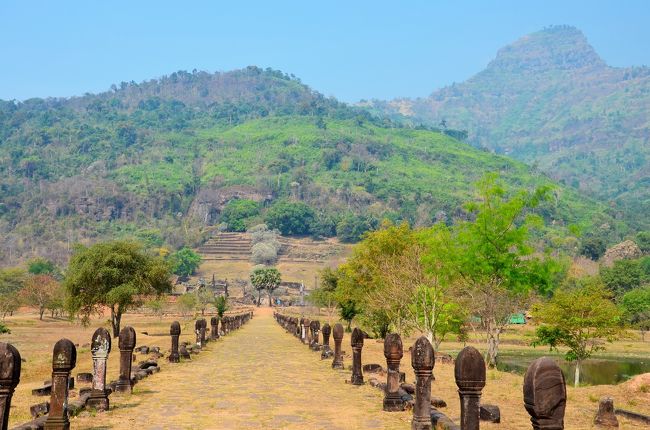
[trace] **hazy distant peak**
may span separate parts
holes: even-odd
[[[551,70],[568,70],[586,68],[597,68],[606,67],[606,63],[599,56],[580,30],[571,26],[552,26],[525,36],[499,50],[495,59],[488,65],[488,69],[496,69],[501,71],[520,72],[539,72]]]

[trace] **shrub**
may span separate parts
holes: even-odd
[[[337,224],[336,231],[338,238],[343,242],[354,243],[359,241],[366,232],[377,228],[378,224],[377,220],[375,218],[368,216],[363,216],[348,214]]]
[[[260,209],[259,203],[246,199],[236,199],[234,200],[230,200],[223,210],[222,213],[222,221],[225,222],[229,231],[241,232],[246,231],[246,220],[252,217],[259,215]]]
[[[261,242],[256,244],[252,246],[252,261],[256,264],[272,265],[277,261],[278,255],[278,250],[272,245],[268,243]]]

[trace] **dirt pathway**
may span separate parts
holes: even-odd
[[[84,416],[72,419],[72,429],[259,429],[405,429],[410,427],[408,413],[391,414],[381,411],[383,392],[367,385],[358,387],[343,382],[351,375],[349,371],[338,371],[331,369],[331,360],[321,361],[318,353],[311,351],[277,324],[268,310],[260,310],[254,319],[238,331],[215,343],[210,343],[204,352],[195,357],[193,361],[165,367],[162,372],[139,382],[130,397],[111,396],[112,408],[110,412]],[[344,350],[350,350],[350,346],[344,344]],[[348,357],[346,366],[352,363]]]

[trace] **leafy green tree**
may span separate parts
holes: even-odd
[[[18,309],[20,302],[19,292],[23,288],[27,278],[27,273],[21,268],[16,267],[10,268],[0,269],[0,312],[3,319]]]
[[[201,256],[190,248],[184,247],[168,256],[170,261],[171,261],[172,271],[175,275],[186,277],[194,274],[196,270],[200,265],[201,261]]]
[[[253,286],[258,292],[258,299],[257,306],[260,306],[261,302],[261,291],[266,290],[269,297],[269,306],[272,306],[272,293],[279,287],[281,280],[281,274],[276,268],[270,267],[257,267],[252,272],[250,276],[251,282]]]
[[[64,283],[69,299],[67,305],[69,312],[82,316],[82,324],[88,325],[91,314],[100,312],[104,306],[111,309],[111,321],[114,338],[119,335],[121,318],[127,310],[141,305],[144,297],[151,295],[160,295],[171,291],[170,273],[168,264],[160,258],[151,256],[143,251],[139,244],[126,241],[100,242],[89,247],[77,246],[72,255]]]
[[[162,319],[164,306],[164,302],[163,300],[159,298],[154,298],[156,299],[151,300],[146,303],[146,307],[150,309],[153,315],[157,315],[161,319]]]
[[[549,302],[538,307],[533,310],[533,318],[542,325],[536,329],[536,338],[532,345],[546,345],[555,350],[562,346],[568,348],[564,358],[568,361],[575,361],[576,365],[574,382],[575,386],[579,385],[582,362],[587,359],[595,352],[606,349],[602,345],[602,340],[612,342],[621,331],[621,312],[610,299],[611,293],[597,280],[586,280],[582,287],[569,290],[557,290]]]
[[[649,329],[650,323],[650,286],[647,287],[634,289],[624,294],[620,301],[620,305],[628,322],[634,327],[638,328],[641,332],[644,341],[645,339],[645,332]]]
[[[548,188],[539,188],[532,192],[522,190],[509,195],[496,176],[490,175],[478,184],[479,199],[466,207],[473,221],[464,221],[453,227],[449,240],[444,243],[445,263],[449,274],[459,286],[461,293],[469,302],[469,306],[485,331],[487,339],[487,365],[495,368],[499,349],[500,336],[509,324],[510,316],[525,307],[532,289],[542,294],[548,294],[554,287],[554,272],[560,268],[555,261],[548,257],[542,260],[534,254],[529,242],[530,229],[541,225],[542,220],[531,212],[548,194]]]
[[[206,287],[199,287],[195,292],[197,300],[197,305],[203,317],[205,315],[205,311],[210,304],[214,301],[214,292]]]
[[[580,254],[586,256],[592,260],[597,261],[605,253],[606,249],[606,243],[602,238],[598,237],[590,236],[592,237],[587,237],[582,241],[580,249]]]
[[[636,234],[635,241],[636,243],[639,247],[643,254],[650,254],[650,231],[643,231]]]
[[[228,309],[227,297],[225,295],[223,296],[220,295],[215,298],[213,302],[213,306],[214,306],[217,312],[218,317],[221,319],[225,313]]]
[[[309,234],[315,217],[314,212],[306,203],[298,202],[280,201],[271,206],[266,213],[265,217],[265,221],[270,228],[279,230],[284,235],[302,235]]]
[[[260,204],[252,200],[244,199],[233,199],[235,200],[230,200],[224,208],[221,215],[223,223],[226,223],[229,231],[241,232],[246,231],[246,221],[251,218],[260,214]]]
[[[359,314],[359,310],[355,301],[350,300],[344,301],[338,304],[340,310],[340,314],[342,319],[347,322],[346,331],[351,333],[351,324],[354,318]]]
[[[602,266],[600,270],[600,275],[607,288],[617,297],[622,297],[625,293],[642,285],[645,275],[640,260],[623,259],[615,261],[612,267],[608,267]]]

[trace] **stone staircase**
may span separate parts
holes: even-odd
[[[199,248],[199,252],[204,260],[249,260],[251,256],[251,237],[246,233],[237,233],[221,232],[213,236],[204,244]]]

